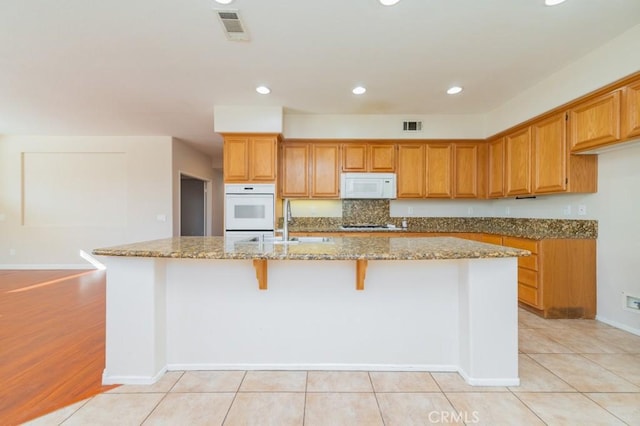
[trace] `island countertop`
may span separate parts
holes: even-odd
[[[352,237],[331,238],[331,242],[308,242],[296,244],[280,244],[253,242],[231,242],[222,237],[176,237],[167,239],[153,240],[92,250],[94,255],[163,258],[212,259],[254,259],[277,260],[410,260],[495,258],[529,256],[530,252],[526,250],[483,243],[451,237],[425,237],[421,238],[381,237],[364,238]]]

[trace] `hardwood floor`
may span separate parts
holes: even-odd
[[[34,271],[0,270],[0,425],[19,424],[59,408],[112,388],[101,386],[101,377],[104,366],[105,332],[105,271],[51,270]]]

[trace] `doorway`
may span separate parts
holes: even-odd
[[[181,173],[180,178],[180,236],[207,236],[207,181],[195,178]]]

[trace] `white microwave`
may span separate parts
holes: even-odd
[[[341,189],[340,193],[342,199],[396,199],[396,173],[341,173]]]

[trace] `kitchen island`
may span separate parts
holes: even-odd
[[[264,242],[230,242],[221,237],[180,237],[93,250],[107,267],[107,300],[106,365],[102,383],[153,384],[168,370],[276,369],[315,370],[457,371],[472,385],[514,386],[519,384],[517,362],[517,257],[529,255],[529,251],[453,238],[335,238],[325,241],[284,244]]]

